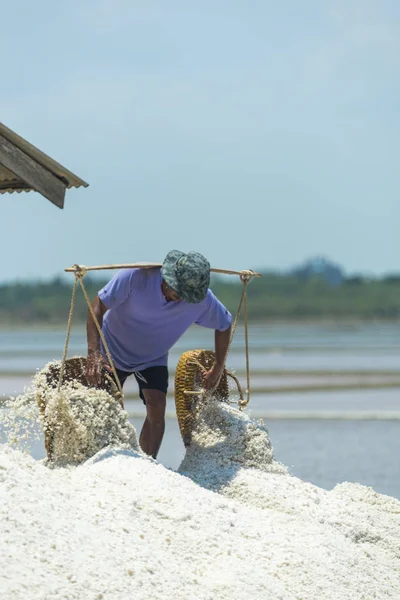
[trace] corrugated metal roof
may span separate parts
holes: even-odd
[[[88,187],[87,183],[24,139],[8,128],[4,124],[0,123],[0,140],[1,137],[12,145],[16,150],[21,152],[37,164],[42,173],[41,167],[58,180],[65,188],[80,187]],[[12,157],[8,155],[7,168],[3,163],[0,155],[0,193],[28,191],[39,191],[31,184],[26,181],[20,176],[13,172],[12,167]],[[16,162],[15,167],[18,167]],[[48,198],[52,201],[52,198]],[[54,202],[59,205],[58,202]]]

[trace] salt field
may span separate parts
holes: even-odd
[[[280,385],[291,378],[287,371],[295,370],[296,385],[305,389],[292,392],[266,393],[264,389],[252,395],[249,407],[243,414],[232,405],[209,404],[200,412],[192,445],[185,450],[179,435],[170,391],[166,435],[157,462],[142,455],[133,434],[131,446],[117,444],[102,450],[80,465],[51,469],[44,463],[44,442],[40,427],[32,438],[22,440],[23,452],[7,438],[3,421],[8,410],[3,402],[0,430],[0,555],[2,559],[0,599],[126,599],[237,599],[249,596],[256,599],[344,599],[400,598],[400,489],[399,484],[400,404],[397,386],[386,389],[377,382],[371,389],[307,390],[310,383],[360,377],[398,377],[393,367],[398,349],[389,331],[374,344],[373,335],[346,333],[340,343],[332,332],[331,349],[319,350],[319,362],[313,359],[317,336],[309,335],[300,349],[302,337],[281,330],[282,349],[278,351],[272,342],[263,349],[258,335],[251,356],[260,385]],[[47,360],[58,358],[56,346],[63,336],[59,333],[29,333],[25,347],[19,334],[2,337],[0,357],[8,362],[0,381],[4,400],[30,383],[29,369],[41,369]],[[145,411],[132,384],[132,399],[126,400],[127,418],[138,435]],[[207,347],[206,338],[188,337],[170,359],[188,347]],[[241,347],[232,351],[232,362],[241,370]],[[82,353],[83,338],[77,335],[71,352]],[[371,375],[369,361],[384,372]],[[353,356],[349,375],[348,357]]]
[[[180,598],[222,599],[250,597],[258,599],[332,599],[400,598],[400,501],[354,483],[340,484],[329,492],[289,475],[285,467],[274,460],[272,447],[266,429],[229,406],[212,403],[201,413],[194,441],[176,473],[133,450],[115,448],[101,451],[81,466],[51,470],[31,457],[4,445],[0,446],[0,505],[2,573],[1,595],[5,598],[69,599],[129,598],[151,599]]]

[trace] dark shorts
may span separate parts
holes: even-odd
[[[127,372],[117,369],[116,370],[122,388],[124,383],[129,376],[133,374],[134,375],[139,386],[139,394],[145,405],[145,399],[143,394],[143,390],[148,389],[158,390],[166,394],[168,387],[168,368],[165,366],[153,366],[155,367],[150,367],[141,371]]]

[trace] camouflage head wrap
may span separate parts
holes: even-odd
[[[162,266],[162,275],[167,285],[177,293],[181,299],[189,303],[199,303],[205,298],[209,286],[210,278],[210,264],[204,256],[197,252],[190,252],[186,254],[177,250],[171,250],[167,255]]]

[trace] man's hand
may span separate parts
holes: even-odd
[[[211,369],[203,374],[203,385],[204,389],[211,392],[218,386],[221,377],[223,372],[224,366],[218,365],[215,363]]]
[[[86,362],[86,376],[89,383],[94,386],[100,386],[102,379],[102,373],[104,369],[111,373],[112,373],[112,369],[98,349],[93,351],[89,351]]]

